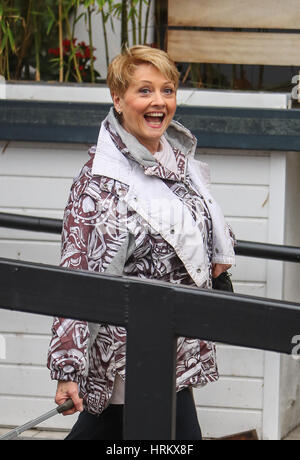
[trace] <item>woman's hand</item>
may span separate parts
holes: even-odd
[[[212,274],[213,278],[216,278],[222,273],[229,269],[232,265],[220,264],[213,264],[212,270]]]
[[[78,384],[74,382],[68,381],[67,382],[63,381],[58,381],[56,394],[55,398],[55,402],[59,405],[63,404],[67,399],[71,398],[74,404],[74,408],[67,411],[63,412],[63,415],[71,415],[78,411],[81,412],[83,411],[83,400],[79,397],[78,390]]]

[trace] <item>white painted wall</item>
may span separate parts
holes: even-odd
[[[300,419],[300,357],[298,353],[297,357],[281,356],[280,393],[281,436],[285,436],[289,432],[299,423]],[[286,160],[286,189],[285,200],[286,204],[285,209],[285,244],[292,246],[300,247],[300,213],[297,212],[300,201],[300,157],[299,152],[288,152]],[[290,263],[284,263],[283,291],[283,296],[286,300],[300,303],[300,264]],[[296,335],[300,335],[300,326],[295,331]]]
[[[71,84],[45,83],[46,82],[32,84],[27,82],[9,83],[2,82],[0,85],[0,99],[30,100],[45,101],[57,101],[101,103],[111,103],[110,91],[106,85],[100,84],[95,85],[91,84]],[[223,91],[191,89],[179,89],[177,92],[177,102],[178,106],[199,106],[216,107],[220,106],[225,107],[262,108],[286,108],[290,101],[290,94],[284,93],[261,93],[241,91]]]
[[[57,218],[62,218],[64,208],[72,180],[87,159],[87,146],[83,145],[9,143],[0,143],[0,211]],[[53,397],[55,393],[56,383],[50,381],[46,367],[47,351],[51,331],[52,319],[47,317],[0,310],[0,333],[6,342],[6,359],[0,359],[0,425],[19,425],[54,407]],[[58,265],[60,248],[59,235],[20,231],[0,228],[0,253],[1,257]],[[53,428],[69,428],[77,417],[73,415],[71,418],[55,417],[42,426]]]
[[[220,375],[220,381],[195,391],[195,397],[198,408],[199,419],[205,434],[210,437],[220,437],[255,428],[261,437],[263,430],[264,380],[264,370],[265,355],[264,351],[217,344],[217,352]],[[211,169],[212,189],[214,195],[220,204],[238,239],[251,241],[268,242],[270,178],[271,156],[270,152],[262,152],[227,150],[201,149],[200,159],[208,163]],[[267,268],[265,260],[241,257],[237,257],[236,266],[231,269],[235,292],[245,294],[265,297],[267,292]]]

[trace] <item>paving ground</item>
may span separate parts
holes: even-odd
[[[34,429],[25,432],[21,434],[18,438],[20,440],[62,440],[66,437],[67,433],[66,431],[49,431]],[[288,436],[283,439],[285,440],[300,440],[300,426],[299,426],[291,432]],[[10,431],[10,429],[2,428],[0,426],[0,437]]]
[[[299,426],[290,433],[289,434],[285,439],[286,440],[300,440],[300,426]]]
[[[20,440],[62,440],[66,437],[67,433],[66,431],[60,432],[62,431],[49,431],[34,429],[25,432],[20,435],[17,439]],[[10,429],[2,428],[0,428],[0,436],[1,436],[5,434],[10,431]]]

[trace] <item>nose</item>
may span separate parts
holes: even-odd
[[[162,95],[160,90],[156,90],[158,91],[153,92],[152,104],[158,106],[165,106],[165,101],[163,95]]]

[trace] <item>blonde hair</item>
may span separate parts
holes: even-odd
[[[167,53],[159,49],[141,45],[137,45],[130,48],[126,48],[123,52],[115,57],[109,65],[107,77],[107,84],[110,90],[111,94],[115,94],[119,96],[123,96],[129,86],[133,74],[140,64],[144,64],[153,65],[160,73],[174,84],[177,90],[180,73]]]

